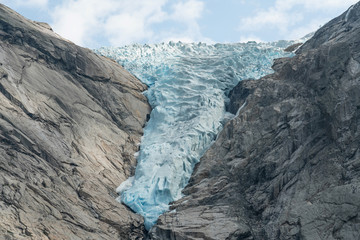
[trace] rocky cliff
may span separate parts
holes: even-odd
[[[229,111],[238,115],[226,125],[211,148],[207,151],[196,168],[188,185],[183,192],[186,196],[173,204],[170,212],[162,215],[150,234],[152,239],[309,239],[360,239],[360,56],[360,2],[318,30],[313,38],[303,45],[294,57],[276,60],[273,67],[275,73],[258,80],[241,81],[230,93]]]
[[[145,90],[145,86],[116,63],[108,59],[98,56],[88,49],[81,48],[55,34],[47,24],[34,22],[26,19],[0,3],[0,239],[135,239],[143,236],[143,219],[116,201],[115,188],[132,173],[136,162],[134,157],[150,107],[141,92]]]

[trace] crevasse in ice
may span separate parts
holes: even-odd
[[[152,45],[136,45],[114,48],[101,48],[96,51],[100,54],[114,59],[150,87],[145,93],[153,110],[145,129],[137,159],[138,161],[135,176],[122,183],[117,190],[120,195],[120,200],[145,218],[145,226],[148,230],[156,221],[159,215],[166,211],[170,202],[178,199],[182,196],[181,192],[189,180],[194,166],[213,141],[226,120],[231,116],[225,111],[226,93],[230,90],[242,79],[257,78],[272,72],[271,67],[274,58],[290,56],[282,50],[293,42],[282,41],[273,43],[257,43],[253,42],[232,44],[221,44],[209,45],[202,43],[185,44],[180,42],[176,43],[172,42]]]

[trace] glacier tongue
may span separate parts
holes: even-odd
[[[158,216],[168,209],[168,204],[182,196],[181,192],[189,180],[194,166],[215,138],[229,114],[225,112],[226,93],[230,90],[242,79],[257,78],[272,72],[271,67],[273,59],[291,55],[281,50],[293,42],[282,41],[273,43],[259,43],[252,42],[246,43],[209,45],[202,43],[185,44],[180,42],[176,43],[172,42],[152,45],[134,45],[116,48],[102,48],[97,50],[98,53],[114,59],[149,86],[145,93],[153,109],[149,121],[144,130],[144,134],[141,144],[135,176],[122,183],[117,190],[120,194],[121,201],[145,218],[145,227],[148,229],[155,224]]]

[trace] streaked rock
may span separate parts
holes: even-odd
[[[143,219],[115,200],[116,196],[115,190],[118,185],[133,173],[136,162],[134,154],[138,149],[143,126],[151,109],[142,93],[146,89],[144,85],[115,62],[95,54],[91,50],[79,47],[55,34],[48,25],[28,20],[1,4],[0,7],[0,172],[0,239],[139,239],[144,235]]]
[[[360,76],[359,72],[360,54],[360,2],[347,11],[324,26],[306,43],[298,50],[296,56],[275,61],[274,66],[275,73],[258,80],[241,81],[231,92],[229,110],[234,113],[242,106],[237,117],[227,123],[214,144],[206,153],[196,167],[189,184],[183,192],[187,196],[173,203],[171,212],[162,215],[150,234],[152,239],[319,239],[360,239],[360,152]]]

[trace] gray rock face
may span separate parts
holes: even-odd
[[[118,64],[108,59],[98,56],[91,51],[77,46],[55,34],[48,25],[28,20],[1,4],[0,7],[0,239],[137,239],[143,236],[143,219],[115,200],[115,188],[131,174],[136,163],[133,153],[137,152],[143,126],[150,109],[146,99],[141,93],[146,88],[140,81],[121,68]]]
[[[151,231],[151,239],[310,239],[360,239],[360,62],[360,2],[348,11],[327,24],[316,33],[314,37],[302,46],[293,58],[281,59],[276,60],[273,67],[276,72],[259,80],[242,81],[230,94],[229,110],[234,113],[243,105],[238,115],[226,125],[214,144],[207,152],[198,164],[188,185],[184,191],[185,197],[172,204],[172,211],[161,216],[157,224]]]

